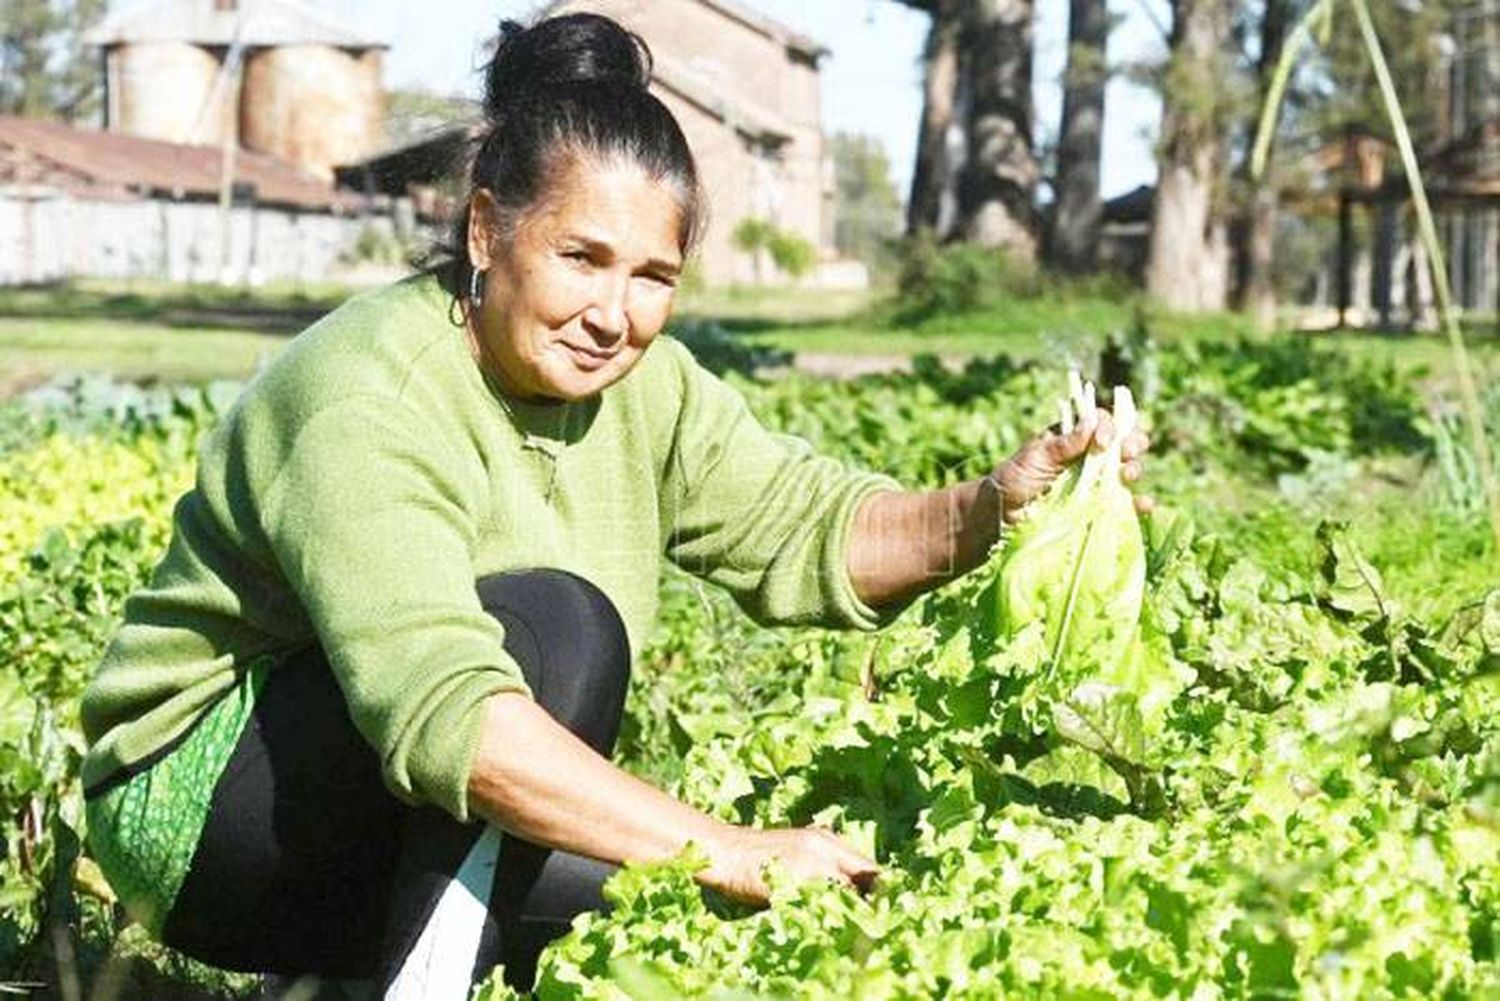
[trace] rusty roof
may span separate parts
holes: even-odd
[[[332,15],[296,0],[235,0],[222,6],[214,0],[158,0],[158,2],[134,6],[108,19],[85,37],[90,44],[106,47],[123,44],[171,41],[213,46],[229,46],[238,38],[241,44],[252,47],[311,44],[353,49],[386,48],[390,45],[336,19]]]
[[[222,157],[220,147],[178,144],[34,119],[0,116],[0,147],[9,147],[45,161],[99,191],[118,194],[218,197]],[[235,157],[235,181],[254,186],[257,201],[313,210],[336,211],[353,210],[361,203],[356,196],[336,191],[330,184],[274,156],[242,150]]]

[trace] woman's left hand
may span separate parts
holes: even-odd
[[[1043,493],[1068,466],[1077,461],[1091,448],[1102,452],[1114,441],[1115,427],[1108,411],[1100,407],[1093,416],[1082,418],[1070,433],[1064,433],[1054,428],[1028,441],[1009,459],[996,468],[988,478],[991,485],[998,489],[1002,518],[1007,525],[1017,524],[1026,518],[1028,505]],[[1122,480],[1131,484],[1141,477],[1143,457],[1150,447],[1149,435],[1136,428],[1122,444]],[[1145,514],[1155,505],[1151,497],[1142,495],[1135,498],[1137,510]]]
[[[858,510],[849,548],[849,575],[857,596],[871,607],[882,608],[908,602],[919,594],[983,565],[995,546],[1003,525],[1014,525],[1026,519],[1028,508],[1070,464],[1079,460],[1092,447],[1102,451],[1110,445],[1116,430],[1107,410],[1100,408],[1067,433],[1054,429],[1032,439],[985,478],[934,491],[891,491],[872,494]],[[1122,444],[1122,479],[1128,483],[1139,479],[1150,442],[1146,433],[1136,430]],[[1150,497],[1135,496],[1136,509],[1145,513],[1154,506]]]

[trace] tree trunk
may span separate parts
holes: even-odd
[[[1103,205],[1100,196],[1100,171],[1106,83],[1108,78],[1106,49],[1111,23],[1106,0],[1070,0],[1069,41],[1056,180],[1057,201],[1049,243],[1049,258],[1056,268],[1073,274],[1090,271],[1096,266]]]
[[[1035,193],[1040,171],[1032,141],[1032,80],[1033,0],[967,0],[963,29],[963,71],[969,101],[965,123],[967,157],[959,180],[958,209],[953,235],[979,245],[1006,249],[1017,262],[1034,263],[1038,247]]]
[[[1273,275],[1275,231],[1278,219],[1278,193],[1275,176],[1274,158],[1268,161],[1267,170],[1258,183],[1249,179],[1249,162],[1247,157],[1244,176],[1249,186],[1249,198],[1244,221],[1239,228],[1236,252],[1238,285],[1237,298],[1239,307],[1252,316],[1259,330],[1269,330],[1274,327],[1277,301]],[[1261,25],[1259,58],[1257,68],[1259,109],[1268,98],[1273,77],[1287,37],[1292,16],[1292,0],[1267,0]]]
[[[932,18],[924,55],[924,102],[920,125],[917,157],[907,211],[907,235],[915,235],[921,230],[937,231],[941,223],[943,201],[952,171],[947,142],[954,119],[959,73],[960,16],[957,0],[936,0],[927,6]]]
[[[1231,6],[1219,0],[1175,0],[1169,69],[1164,87],[1160,171],[1154,207],[1147,284],[1149,293],[1171,309],[1188,312],[1222,310],[1228,301],[1228,243],[1223,196],[1227,144],[1219,121],[1224,91],[1225,49],[1229,34]]]

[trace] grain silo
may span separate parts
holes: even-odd
[[[333,166],[363,159],[381,146],[383,115],[382,61],[386,45],[340,24],[325,13],[295,0],[158,0],[107,20],[90,38],[105,53],[108,129],[175,142],[218,143],[228,133],[247,149],[275,155],[315,173],[331,177]]]
[[[207,48],[178,41],[161,40],[119,46],[107,54],[109,127],[126,134],[178,143],[219,141],[227,124],[234,124],[223,100],[209,101],[223,66],[223,55]],[[184,95],[198,95],[198,100],[184,99]]]
[[[377,49],[353,50],[325,45],[286,45],[256,50],[246,60],[240,108],[240,139],[246,147],[270,153],[319,172],[330,172],[334,166],[358,161],[377,151],[382,141],[383,103],[381,80],[382,53]]]

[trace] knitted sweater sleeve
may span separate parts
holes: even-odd
[[[408,408],[390,399],[350,396],[314,414],[298,430],[262,506],[264,530],[284,575],[299,595],[348,702],[354,724],[378,752],[387,786],[403,799],[435,805],[466,820],[469,768],[479,741],[483,701],[501,690],[528,692],[519,667],[503,649],[503,628],[482,609],[476,593],[472,557],[475,485],[458,452]]]
[[[892,479],[851,469],[831,458],[817,455],[803,439],[770,432],[756,420],[740,393],[696,364],[683,346],[670,344],[680,355],[681,407],[664,498],[669,515],[667,555],[674,563],[727,589],[752,617],[763,624],[809,624],[874,630],[896,614],[875,610],[859,600],[846,569],[849,537],[857,506],[872,493],[900,488]]]

